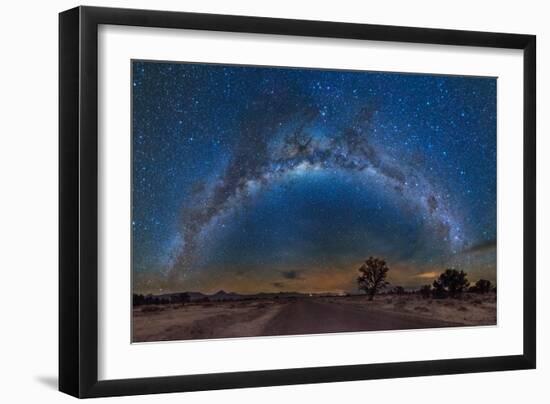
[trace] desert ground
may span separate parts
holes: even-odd
[[[376,296],[373,301],[368,301],[367,296],[276,298],[250,300],[136,306],[133,310],[132,335],[133,342],[143,342],[200,339],[263,336],[310,334],[344,332],[393,330],[469,326],[496,325],[496,293],[482,294],[466,293],[457,299],[424,299],[416,294]]]

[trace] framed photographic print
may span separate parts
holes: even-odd
[[[60,13],[60,390],[79,398],[535,368],[535,36],[524,35],[156,11],[80,7]]]

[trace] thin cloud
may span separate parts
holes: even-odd
[[[470,253],[483,252],[496,249],[496,239],[492,239],[492,240],[483,241],[483,242],[473,245],[467,249],[463,250],[463,253]]]
[[[300,280],[305,279],[300,275],[300,271],[294,270],[290,270],[286,271],[280,271],[281,274],[283,278],[293,280]]]
[[[434,271],[429,271],[431,272],[424,272],[414,275],[415,278],[426,279],[434,279],[438,277],[439,275],[439,273]]]

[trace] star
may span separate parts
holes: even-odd
[[[316,288],[313,274],[323,273],[323,279],[334,279],[334,290],[349,290],[350,284],[337,283],[366,256],[377,254],[404,269],[402,276],[459,262],[474,245],[496,239],[496,80],[492,78],[264,67],[133,61],[132,102],[132,208],[133,272],[140,275],[134,287],[150,292],[162,284],[176,290],[216,287],[227,281],[237,289],[242,286],[234,279],[254,279],[257,290],[274,288],[274,269],[299,271],[303,279],[292,287]],[[496,257],[467,258],[474,271],[487,271],[487,277],[496,278]],[[235,276],[245,270],[254,276]]]

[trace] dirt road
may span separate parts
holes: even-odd
[[[496,297],[475,298],[431,301],[414,296],[407,295],[400,297],[392,296],[368,302],[364,296],[341,297],[282,299],[247,301],[212,302],[181,305],[154,305],[134,309],[132,325],[132,334],[133,342],[141,342],[285,335],[295,335],[388,330],[398,330],[448,327],[470,325],[496,325]]]
[[[380,310],[373,308],[361,308],[350,306],[334,304],[326,301],[313,300],[298,300],[287,304],[264,328],[260,335],[288,335],[343,332],[428,328],[457,326],[461,324],[426,318],[412,315]]]

